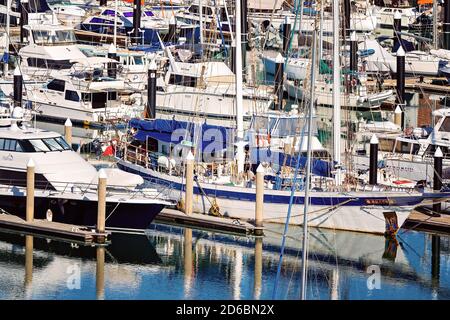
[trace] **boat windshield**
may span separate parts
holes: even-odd
[[[69,150],[71,149],[68,143],[61,137],[56,137],[56,138],[34,139],[32,139],[28,140],[33,148],[35,153],[36,152],[41,152],[58,151]]]
[[[68,44],[75,43],[76,39],[73,31],[69,30],[58,30],[54,32],[47,30],[33,30],[33,35],[34,43],[42,45],[51,45]]]

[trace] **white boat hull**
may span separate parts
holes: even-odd
[[[308,215],[308,222],[310,226],[315,227],[382,234],[386,231],[386,222],[384,214],[395,212],[399,227],[404,223],[415,205],[405,205],[399,206],[391,205],[370,205],[366,206],[348,205],[317,205],[312,203]],[[217,196],[207,196],[194,192],[193,207],[194,211],[201,213],[208,213],[213,199],[217,202],[221,214],[227,217],[248,220],[253,220],[255,216],[255,202],[234,197],[223,197],[218,194],[224,192],[233,192],[237,194],[248,195],[255,194],[255,189],[234,186],[216,185],[212,183],[201,183],[202,189],[216,190]],[[182,184],[181,178],[158,172],[121,160],[118,163],[119,168],[135,173],[154,181],[164,181],[173,185],[169,188],[165,187],[170,199],[175,200],[184,199],[185,194],[181,189],[173,186]],[[285,223],[289,205],[287,202],[276,203],[264,200],[264,221],[279,223]],[[294,204],[291,213],[290,225],[303,225],[303,212],[304,206],[300,204]],[[348,197],[347,203],[351,202],[353,198],[346,193],[328,193],[322,192],[318,195],[313,193],[312,197],[344,197]],[[270,190],[269,198],[280,196],[289,196],[291,191]],[[404,197],[406,193],[398,193],[399,197]],[[413,197],[419,195],[414,192]],[[298,191],[297,195],[302,194]]]

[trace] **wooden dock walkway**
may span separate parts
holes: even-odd
[[[429,211],[425,208],[418,208],[417,210],[413,210],[404,224],[402,228],[424,231],[429,232],[450,233],[450,213],[443,213],[438,217],[433,217]]]
[[[446,94],[450,93],[450,85],[447,84],[447,78],[424,78],[422,83],[420,79],[415,77],[416,78],[405,78],[405,89],[420,91],[431,93],[437,93]],[[383,81],[383,88],[388,89],[390,88],[395,89],[396,87],[396,79],[388,79]],[[441,82],[443,84],[437,84]]]
[[[107,232],[103,233],[99,233],[89,227],[85,227],[74,225],[48,221],[46,220],[35,219],[31,222],[26,221],[20,217],[8,214],[0,214],[0,228],[34,234],[51,236],[79,241],[86,243],[91,243],[95,242],[100,243],[104,243],[109,233]]]
[[[256,228],[251,224],[241,220],[223,217],[217,217],[203,214],[193,213],[190,216],[180,211],[173,209],[165,208],[159,213],[155,219],[155,222],[159,222],[193,227],[201,229],[211,229],[229,233],[246,234],[253,234]]]

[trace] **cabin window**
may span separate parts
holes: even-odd
[[[143,59],[142,57],[138,56],[134,56],[134,64],[137,65],[142,65],[144,64]]]
[[[133,17],[133,12],[125,12],[123,13],[124,17],[130,18],[128,17]]]
[[[19,140],[11,139],[0,139],[0,150],[8,151],[23,152],[24,152],[24,149]]]
[[[91,94],[92,93],[86,93],[82,92],[81,95],[82,101],[86,102],[90,102],[92,97]]]
[[[27,60],[28,66],[33,67],[60,70],[65,69],[69,69],[72,67],[72,63],[69,62],[69,60],[49,60],[38,58],[28,58]]]
[[[443,122],[441,127],[439,129],[440,133],[441,131],[446,132],[450,132],[450,117],[446,117]]]
[[[59,137],[55,138],[55,140],[66,150],[70,150],[71,148],[69,144],[63,139],[65,138]]]
[[[114,10],[106,9],[108,10],[104,10],[102,14],[102,15],[113,16],[115,15],[115,11]]]
[[[47,88],[50,90],[61,91],[59,92],[64,92],[65,88],[65,81],[57,79],[55,79],[53,80],[47,84]]]
[[[26,140],[22,141],[21,147],[27,152],[43,152],[56,151],[71,150],[71,148],[65,140],[61,137],[55,137],[57,138],[36,139]]]
[[[36,152],[47,152],[51,150],[49,148],[42,140],[38,139],[31,139],[33,140],[29,140],[29,141],[33,147]]]
[[[108,100],[117,100],[117,92],[108,92]]]
[[[62,43],[72,43],[76,42],[76,38],[74,33],[73,32],[68,30],[63,30],[65,31],[59,30],[61,31],[56,31],[56,38],[57,42]]]
[[[52,138],[48,139],[43,139],[44,143],[49,147],[51,151],[61,151],[65,149],[54,139],[50,139]]]
[[[80,101],[80,98],[77,92],[75,91],[70,90],[66,90],[65,95],[65,100],[73,101],[78,102]]]
[[[149,11],[145,11],[145,15],[148,16],[154,16],[153,12]]]
[[[197,79],[196,77],[185,76],[181,75],[171,74],[169,79],[169,83],[172,84],[185,86],[190,87],[196,87],[196,83]]]

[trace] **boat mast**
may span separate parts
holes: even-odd
[[[304,201],[303,224],[302,258],[302,274],[301,297],[302,301],[306,299],[307,270],[308,244],[308,223],[307,216],[309,208],[310,196],[311,164],[312,150],[312,126],[313,110],[315,106],[315,76],[317,37],[317,21],[316,19],[313,37],[313,41],[311,63],[310,99],[309,104],[308,122],[307,131],[308,129],[307,150],[306,172],[305,183],[305,194]]]
[[[115,47],[117,47],[117,23],[118,7],[118,0],[115,0],[115,9],[114,26],[114,31],[113,42]]]
[[[244,170],[244,162],[245,158],[244,151],[244,143],[243,138],[244,134],[243,129],[243,94],[242,87],[243,83],[242,66],[242,57],[241,34],[241,26],[240,22],[241,16],[241,2],[238,0],[235,3],[235,34],[236,55],[235,59],[236,71],[235,77],[236,95],[236,109],[237,141],[237,150],[236,155],[238,174],[242,173]]]
[[[434,0],[433,3],[433,26],[433,48],[437,50],[439,48],[438,39],[438,24],[437,20],[438,14],[438,5],[437,1],[439,0]]]
[[[203,1],[204,0],[199,0],[199,19],[200,37],[200,42],[201,48],[204,42],[203,35]]]
[[[11,6],[12,0],[7,0],[7,6],[6,25],[6,32],[5,47],[5,51],[4,55],[6,54],[9,61],[9,49],[10,25],[10,16]],[[6,61],[3,66],[3,74],[6,75],[8,71],[8,62]]]
[[[341,178],[341,171],[340,167],[341,161],[341,137],[340,133],[341,129],[341,116],[340,83],[341,74],[340,74],[339,51],[339,0],[333,0],[333,48],[333,58],[332,62],[333,66],[333,86],[332,90],[333,94],[332,98],[333,106],[333,152],[334,160],[337,164],[338,167],[335,174],[335,179],[336,185],[340,185],[342,183]]]

